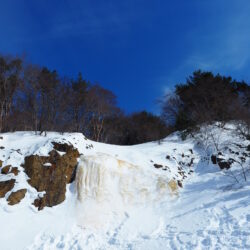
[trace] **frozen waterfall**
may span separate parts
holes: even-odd
[[[111,220],[120,215],[128,214],[130,210],[134,208],[145,207],[156,202],[161,200],[170,191],[167,178],[157,174],[153,171],[146,169],[142,166],[137,166],[105,154],[98,154],[93,156],[81,157],[78,167],[76,180],[78,201],[78,213],[84,226],[89,225],[96,227],[102,227],[107,224],[107,221]]]

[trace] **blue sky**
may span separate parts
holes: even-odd
[[[244,0],[151,0],[102,1],[92,0],[88,1],[82,0],[0,0],[0,54],[25,55],[28,61],[57,70],[62,75],[75,77],[80,70],[86,79],[98,83],[114,92],[118,99],[118,103],[125,111],[130,112],[146,109],[152,112],[158,112],[157,98],[173,88],[174,84],[181,82],[196,69],[208,70],[218,73],[230,75],[239,80],[245,79],[250,82],[250,0]]]

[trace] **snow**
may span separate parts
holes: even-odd
[[[229,125],[223,130],[215,126],[206,128],[203,134],[197,134],[198,142],[192,138],[182,141],[178,132],[170,136],[160,143],[154,142],[133,146],[117,146],[94,142],[87,139],[81,134],[75,133],[67,133],[61,134],[51,132],[46,136],[37,135],[33,132],[18,132],[1,134],[0,145],[5,148],[0,150],[0,158],[3,162],[3,166],[10,165],[18,168],[19,172],[18,176],[0,174],[0,181],[16,178],[16,183],[13,191],[24,188],[28,190],[24,199],[18,204],[14,206],[9,206],[4,198],[0,200],[0,219],[1,231],[0,235],[1,249],[7,250],[24,249],[151,249],[250,249],[250,181],[237,183],[225,172],[219,170],[218,166],[211,163],[209,156],[216,151],[216,145],[225,153],[225,158],[236,157],[241,157],[243,150],[250,143],[235,134],[233,125]],[[38,211],[32,204],[38,192],[27,183],[27,177],[21,166],[25,156],[33,154],[46,155],[52,150],[54,141],[59,142],[69,143],[78,149],[81,154],[76,181],[67,186],[66,200],[62,204]],[[173,193],[167,185],[159,185],[159,183],[167,184],[171,180],[183,180],[180,169],[186,177],[183,181],[183,188],[178,188],[177,193]],[[231,170],[235,173],[240,171],[236,163]],[[239,155],[232,155],[231,151],[225,147],[238,151]],[[245,166],[249,165],[249,157],[246,158]],[[163,165],[159,168],[155,168],[154,164]],[[187,166],[193,160],[194,166]],[[50,167],[48,163],[43,167]],[[242,148],[235,145],[240,144]]]

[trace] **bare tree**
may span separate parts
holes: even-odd
[[[45,131],[50,130],[54,129],[58,112],[57,114],[58,108],[58,98],[59,85],[60,81],[58,77],[58,75],[56,71],[51,71],[46,68],[43,68],[40,73],[38,77],[38,88],[40,92],[41,98],[41,107],[40,114],[39,127],[39,131],[47,133]]]
[[[83,79],[81,73],[79,73],[78,77],[76,80],[72,80],[68,95],[69,97],[69,111],[71,114],[74,127],[73,125],[73,131],[78,132],[82,131],[85,124],[84,116],[86,111],[86,102],[87,90],[90,85],[90,83]]]
[[[20,75],[21,73],[22,66],[22,62],[20,59],[16,58],[12,59],[13,58],[2,57],[1,55],[0,60],[0,132],[2,132],[6,130],[6,121],[11,111],[12,106],[13,102],[13,98],[16,90],[21,81]]]
[[[104,126],[106,118],[116,114],[119,110],[116,105],[116,99],[115,95],[111,92],[103,88],[98,85],[93,85],[88,91],[87,97],[86,100],[86,121],[88,121],[89,126],[88,128],[91,132],[92,138],[97,141],[101,141],[102,138],[104,134]]]

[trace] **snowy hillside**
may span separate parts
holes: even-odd
[[[0,134],[0,161],[1,165],[0,184],[12,179],[13,188],[0,197],[0,223],[2,231],[0,235],[1,249],[5,250],[12,249],[157,249],[250,249],[250,176],[249,172],[250,158],[250,142],[237,134],[232,124],[222,129],[215,126],[206,128],[194,138],[182,139],[178,132],[159,142],[154,142],[133,146],[117,146],[93,142],[85,138],[82,134],[74,133],[69,134],[49,133],[46,137],[30,132],[21,132]],[[62,195],[62,202],[50,207],[49,197],[43,205],[34,206],[35,200],[43,197],[47,193],[36,188],[31,179],[33,175],[24,164],[31,156],[42,163],[46,175],[54,166],[53,158],[61,160],[59,157],[67,154],[54,143],[71,145],[79,151],[78,165],[74,182],[67,180],[66,189],[66,198]],[[9,197],[18,190],[24,190],[22,199],[14,205],[9,204],[14,200]]]

